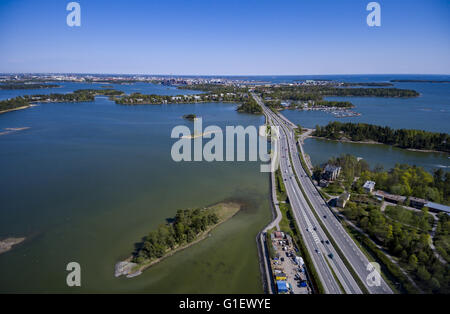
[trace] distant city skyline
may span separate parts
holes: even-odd
[[[369,27],[366,22],[368,0],[339,1],[323,0],[315,2],[302,0],[244,0],[210,1],[204,0],[130,1],[83,0],[77,1],[81,7],[81,27],[69,27],[66,23],[68,1],[56,0],[3,0],[0,4],[0,73],[92,73],[105,74],[230,76],[376,74],[450,74],[450,2],[446,0],[377,1],[381,6],[381,27]]]

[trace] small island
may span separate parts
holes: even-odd
[[[174,218],[167,220],[171,222],[165,224],[161,224],[156,230],[152,231],[144,238],[144,242],[140,244],[139,248],[125,261],[118,262],[115,266],[115,277],[123,275],[130,278],[140,275],[145,269],[182,250],[206,238],[211,231],[219,225],[230,219],[241,209],[242,205],[235,202],[223,202],[206,208],[179,210]]]
[[[30,107],[36,103],[56,103],[71,102],[75,103],[80,102],[87,102],[94,101],[96,96],[108,96],[112,100],[114,97],[126,94],[122,91],[111,89],[95,90],[97,89],[81,89],[75,91],[71,93],[63,94],[52,93],[47,95],[42,94],[38,95],[30,95],[20,96],[13,98],[4,100],[0,100],[0,114],[16,110],[26,109]]]
[[[193,121],[198,117],[194,114],[185,114],[187,115],[183,115],[183,119],[190,120],[188,121]]]
[[[22,237],[23,238],[9,238],[2,240],[0,240],[0,254],[4,253],[10,250],[13,246],[18,244],[24,241],[26,239]]]

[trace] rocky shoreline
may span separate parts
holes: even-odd
[[[23,237],[21,238],[9,238],[2,240],[0,240],[0,254],[4,253],[12,249],[13,246],[18,244],[24,241],[26,239]]]

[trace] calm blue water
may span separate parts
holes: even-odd
[[[0,292],[59,292],[260,293],[261,287],[255,242],[256,233],[270,220],[268,176],[259,172],[259,163],[176,163],[171,160],[170,149],[174,140],[169,138],[171,129],[178,124],[192,125],[181,117],[191,112],[203,117],[205,125],[262,125],[263,117],[236,113],[236,104],[205,103],[199,104],[119,106],[103,97],[98,97],[95,102],[81,103],[42,104],[36,107],[0,115],[0,132],[7,128],[30,127],[26,130],[0,136],[0,237],[26,237],[27,241],[0,257]],[[214,232],[210,238],[146,271],[143,275],[132,280],[113,278],[113,263],[128,255],[136,241],[181,208],[204,206],[230,198],[246,201],[246,209]],[[394,126],[449,131],[447,119],[449,100],[448,84],[399,84],[398,87],[415,88],[423,95],[416,99],[352,99],[368,122]],[[415,153],[379,145],[366,145],[339,143],[309,139],[304,146],[316,165],[332,156],[347,152],[366,159],[373,165],[380,163],[387,168],[398,162],[422,165],[428,169],[450,167],[446,154]],[[26,94],[64,93],[83,88],[100,88],[102,84],[60,83],[64,87],[55,89],[0,91],[0,100]],[[158,85],[140,84],[112,86],[127,93],[136,92],[176,95],[196,92]],[[82,267],[82,288],[75,291],[65,285],[65,265],[70,261],[79,261]],[[292,120],[305,126],[324,125],[331,116],[308,116],[305,112],[284,112]],[[400,76],[331,76],[327,79],[383,81]],[[289,81],[327,76],[304,77],[248,77],[257,80]]]
[[[157,84],[144,83],[126,84],[111,84],[89,83],[59,82],[51,83],[52,84],[61,85],[57,88],[42,89],[24,90],[0,90],[0,100],[11,98],[23,95],[49,94],[54,93],[69,93],[79,89],[103,89],[102,87],[107,86],[117,90],[123,91],[128,94],[137,92],[145,94],[170,95],[191,94],[198,94],[198,91],[186,90],[181,90],[171,86],[165,86]]]
[[[388,98],[366,97],[327,97],[326,100],[343,100],[352,102],[356,106],[355,110],[363,115],[357,117],[343,118],[337,118],[330,114],[318,111],[309,111],[287,110],[282,113],[293,122],[309,128],[313,128],[317,125],[325,125],[332,121],[350,122],[359,123],[357,122],[388,126],[394,128],[402,128],[421,129],[429,131],[450,133],[450,83],[394,83],[394,88],[411,89],[418,91],[421,95],[416,98]],[[351,82],[387,82],[392,79],[450,80],[450,76],[417,76],[395,75],[390,76],[378,75],[372,76],[328,76],[323,78]]]

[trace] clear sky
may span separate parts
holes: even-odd
[[[68,27],[66,21],[68,0],[0,0],[0,72],[63,72],[86,73],[120,73],[210,75],[265,75],[410,73],[417,74],[450,74],[450,0],[381,0],[381,28],[370,28],[366,22],[368,0],[125,0],[77,0],[81,7],[81,27]]]

